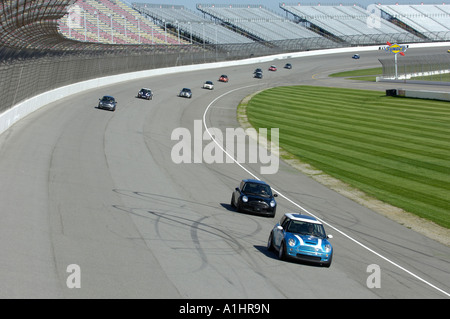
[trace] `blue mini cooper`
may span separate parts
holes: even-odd
[[[332,239],[331,235],[326,235],[325,230],[322,223],[315,218],[310,216],[297,214],[291,214],[287,213],[282,217],[280,221],[272,230],[269,237],[267,246],[270,251],[278,250],[278,257],[282,260],[290,258],[319,264],[326,267],[331,265],[333,254],[333,248],[328,239]]]

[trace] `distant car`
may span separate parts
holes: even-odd
[[[258,69],[255,69],[254,74],[258,73],[262,73],[264,71],[260,68],[256,68]]]
[[[285,64],[284,68],[287,69],[292,69],[292,64],[288,63],[286,64]]]
[[[447,53],[450,53],[450,49],[449,50],[448,48]]]
[[[212,81],[207,81],[203,84],[203,88],[206,89],[212,90],[214,89],[214,85]]]
[[[222,75],[219,77],[219,81],[222,82],[228,82],[229,80],[228,76],[226,75]]]
[[[275,65],[271,65],[269,68],[269,71],[277,71],[277,67]]]
[[[99,98],[98,108],[101,109],[106,109],[111,111],[115,111],[117,103],[117,102],[114,97],[110,96],[103,96],[100,100]]]
[[[331,265],[333,254],[333,248],[329,240],[334,236],[326,234],[323,224],[315,218],[310,216],[298,214],[293,214],[287,213],[281,219],[279,223],[275,225],[270,234],[267,245],[268,250],[273,251],[278,251],[278,257],[282,260],[290,258],[318,264],[327,267]]]
[[[254,78],[262,79],[263,77],[263,73],[261,72],[257,72],[255,73],[254,74]]]
[[[192,93],[191,89],[187,88],[183,88],[180,92],[178,96],[181,97],[192,98]]]
[[[153,98],[153,94],[151,90],[151,89],[146,88],[142,88],[138,93],[137,98],[141,98],[149,100],[152,100]]]
[[[231,206],[235,208],[240,212],[249,212],[274,217],[276,213],[277,204],[275,199],[278,195],[272,193],[271,187],[265,182],[252,179],[244,179],[237,188],[233,191],[231,201]]]
[[[360,59],[360,58],[359,54],[355,54],[351,57],[354,59]]]

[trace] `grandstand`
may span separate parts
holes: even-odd
[[[133,8],[139,12],[161,23],[167,23],[190,39],[190,43],[195,39],[200,43],[204,42],[214,44],[241,44],[254,42],[253,40],[229,29],[223,26],[217,21],[212,21],[209,19],[204,18],[200,15],[182,6],[168,5],[162,5],[139,3],[133,3]]]
[[[377,5],[378,8],[387,15],[387,19],[406,28],[410,31],[423,37],[432,40],[442,40],[446,41],[450,40],[450,6],[442,4],[443,5]]]
[[[168,32],[141,15],[124,2],[117,0],[77,0],[69,9],[67,14],[60,20],[59,27],[61,33],[67,38],[85,42],[94,42],[116,44],[186,44],[187,42]]]
[[[198,4],[197,9],[215,19],[227,24],[243,33],[263,41],[273,41],[299,39],[317,38],[319,35],[302,26],[296,24],[292,21],[281,16],[269,10],[262,6],[256,5],[222,5]]]
[[[450,40],[450,7],[445,5],[375,5],[381,14],[372,22],[373,14],[369,11],[356,5],[323,5],[309,6],[281,3],[280,7],[286,14],[286,18],[259,5],[231,5],[197,4],[197,8],[202,14],[192,11],[181,5],[137,3],[130,5],[120,0],[65,0],[73,3],[68,12],[59,22],[59,30],[66,38],[84,42],[118,44],[209,44],[213,45],[236,44],[255,44],[255,42],[277,42],[277,47],[302,49],[302,46],[292,45],[292,40],[314,43],[313,47],[328,47],[344,45],[364,45],[385,43],[387,41],[403,43],[408,42],[420,42],[424,39],[435,40]],[[279,41],[291,41],[290,45]]]
[[[340,6],[327,6],[323,5],[311,6],[305,6],[297,4],[280,4],[280,7],[288,13],[293,15],[294,19],[300,23],[303,23],[323,34],[327,34],[336,39],[347,42],[351,44],[365,44],[382,43],[388,40],[395,42],[403,42],[406,40],[413,42],[419,41],[420,39],[398,26],[378,16],[376,20],[370,20],[374,18],[372,13],[356,5],[348,6],[338,5]]]

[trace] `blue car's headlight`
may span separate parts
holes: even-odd
[[[326,244],[324,247],[324,251],[328,253],[332,250],[330,249],[332,249],[330,244]]]
[[[288,243],[289,246],[294,247],[296,244],[296,240],[293,238],[289,238]]]
[[[244,195],[243,197],[242,195],[242,200],[244,203],[248,202],[248,197]]]
[[[276,203],[274,200],[271,200],[270,203],[270,207],[273,207],[271,208],[275,207]]]

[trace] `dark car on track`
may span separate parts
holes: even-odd
[[[284,68],[287,69],[292,69],[292,64],[288,63],[286,64],[285,64]]]
[[[114,97],[110,96],[103,96],[100,100],[99,98],[98,108],[101,109],[106,109],[111,111],[115,111],[117,103],[117,102]]]
[[[235,208],[240,212],[247,212],[275,217],[277,204],[275,199],[278,195],[272,193],[271,187],[266,182],[252,179],[244,179],[237,188],[233,191],[231,201],[231,206]]]
[[[254,74],[254,78],[262,79],[263,77],[263,73],[261,72],[257,72],[255,73]]]
[[[192,98],[192,93],[191,89],[187,88],[183,88],[180,92],[178,96],[181,97]]]
[[[151,89],[146,88],[142,88],[138,93],[137,98],[144,98],[142,99],[152,100],[153,98],[153,91],[152,93]]]

